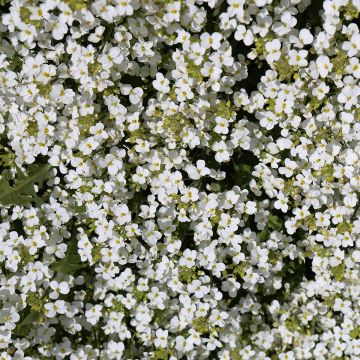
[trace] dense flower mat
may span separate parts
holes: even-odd
[[[0,360],[29,359],[160,359],[285,360],[302,359],[333,360],[360,360],[360,202],[360,65],[359,0],[250,0],[2,0],[0,4],[0,216]]]

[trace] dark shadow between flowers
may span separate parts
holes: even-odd
[[[314,32],[315,28],[321,26],[321,17],[320,12],[323,8],[323,5],[324,1],[322,0],[312,0],[309,4],[309,6],[300,14],[296,15],[297,21],[296,28],[300,30],[300,29],[307,28],[312,32]]]

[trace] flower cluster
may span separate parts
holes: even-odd
[[[0,359],[39,360],[151,359],[292,360],[298,359],[339,360],[360,360],[360,106],[360,61],[359,0],[10,0],[0,0],[0,205]]]

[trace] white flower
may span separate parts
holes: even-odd
[[[249,215],[255,214],[257,210],[257,207],[256,202],[252,201],[248,201],[245,205],[245,212]]]
[[[216,116],[215,121],[216,121],[216,125],[214,129],[215,132],[219,134],[227,134],[229,131],[228,127],[229,123],[230,122],[226,119],[222,117],[218,116]]]
[[[177,96],[177,100],[180,102],[182,102],[193,98],[194,97],[194,93],[192,91],[190,86],[185,85],[180,87],[176,87],[175,89],[175,92]]]
[[[68,32],[68,28],[66,22],[62,21],[59,21],[59,18],[58,18],[51,16],[46,24],[49,28],[49,31],[51,28],[53,38],[56,40],[61,40],[63,39],[65,34]]]
[[[65,314],[65,313],[67,309],[65,302],[62,300],[57,300],[53,303],[47,303],[44,305],[45,311],[45,315],[50,318],[51,318],[55,317],[57,313],[60,314]]]
[[[324,78],[330,73],[333,67],[333,65],[330,61],[328,57],[324,55],[322,55],[317,58],[316,63],[317,68],[321,77]]]
[[[234,36],[237,41],[241,41],[242,40],[246,46],[250,46],[254,41],[254,36],[251,30],[252,29],[248,29],[243,25],[238,25],[237,30],[234,35]]]
[[[356,78],[360,78],[360,68],[359,59],[354,57],[353,57],[349,59],[349,63],[346,67],[346,71],[350,74]]]
[[[51,99],[62,102],[64,104],[71,104],[75,95],[74,91],[71,89],[64,89],[63,85],[59,84],[53,84],[52,87],[50,94]]]
[[[20,26],[19,26],[21,30],[18,36],[19,40],[23,42],[29,42],[29,43],[33,42],[34,38],[36,34],[36,28],[32,25],[28,25],[21,23],[20,22]]]
[[[347,51],[347,53],[348,57],[352,57],[357,55],[360,49],[360,34],[358,33],[356,33],[352,35],[350,41],[345,41],[342,46],[343,50]]]
[[[210,174],[210,169],[206,167],[205,162],[204,160],[197,160],[196,165],[197,166],[192,165],[188,165],[186,168],[186,172],[187,171],[190,178],[194,180],[198,180],[202,177]]]
[[[236,16],[239,20],[242,19],[242,18],[244,14],[244,10],[243,8],[245,4],[245,1],[243,0],[227,0],[227,2],[229,6],[227,10],[228,13],[230,17]]]
[[[136,173],[132,176],[132,179],[133,181],[138,183],[139,184],[144,184],[147,182],[147,178],[150,174],[149,170],[146,169],[140,166],[139,165],[136,169]]]
[[[277,199],[274,204],[274,206],[276,209],[280,209],[282,212],[286,213],[288,210],[288,198],[281,192],[279,192]]]
[[[270,63],[272,63],[280,59],[281,53],[280,48],[281,50],[281,42],[277,39],[275,39],[266,43],[265,48],[267,53],[266,56],[266,60]]]
[[[360,35],[356,17],[360,7],[360,0],[326,0],[318,6],[308,6],[309,1],[181,0],[93,0],[87,3],[65,0],[5,1],[0,19],[1,44],[0,65],[0,206],[0,259],[2,270],[0,278],[0,358],[30,360],[33,356],[75,360],[167,357],[171,360],[179,358],[260,359],[301,359],[356,358],[360,354],[357,336],[358,280],[360,220],[359,199],[360,184],[359,63]]]
[[[158,72],[156,75],[156,80],[153,81],[153,87],[157,90],[163,93],[168,93],[170,90],[169,84],[169,80],[165,78],[163,74]]]
[[[182,193],[181,200],[182,202],[186,203],[190,202],[194,202],[198,200],[199,198],[199,193],[198,189],[192,187],[190,188],[185,188],[181,189],[181,195]]]
[[[108,69],[109,69],[115,64],[120,64],[123,60],[124,58],[119,47],[111,47],[106,54],[104,54],[100,55],[98,61],[102,64],[103,68]]]
[[[213,147],[212,145],[212,150],[216,152],[215,158],[217,162],[225,162],[230,160],[230,153],[228,148],[227,147],[226,143],[222,140],[219,142],[214,142]]]
[[[216,32],[215,32],[211,34],[207,33],[202,33],[200,37],[201,43],[201,47],[207,49],[211,47],[212,49],[216,50],[220,48],[221,44],[222,36],[220,33]]]
[[[88,322],[93,325],[95,325],[99,320],[102,314],[102,305],[98,304],[94,305],[90,304],[86,304],[86,310],[85,315],[87,322]]]
[[[109,23],[113,21],[113,18],[117,15],[117,11],[115,7],[107,4],[105,0],[98,0],[93,3],[92,4],[92,8],[96,14]],[[121,7],[118,11],[124,11],[124,13],[128,7],[129,9],[129,2],[130,1],[126,0],[123,3],[126,5]]]
[[[164,16],[164,20],[168,22],[172,22],[174,21],[179,22],[180,20],[180,16],[181,2],[177,1],[173,1],[175,2],[168,3],[166,6],[166,13]]]
[[[184,252],[182,257],[180,258],[179,263],[180,266],[185,266],[189,268],[190,268],[195,265],[196,251],[194,250],[186,249]]]
[[[134,9],[132,5],[132,0],[119,0],[116,2],[116,6],[115,9],[118,16],[129,16],[133,15]]]
[[[317,225],[321,227],[325,227],[330,225],[330,216],[329,214],[325,214],[320,212],[317,212],[316,214],[315,212],[316,224]]]
[[[49,297],[52,299],[57,299],[59,296],[59,294],[68,294],[70,290],[68,283],[64,281],[60,282],[60,283],[56,281],[51,281],[49,285],[51,286],[49,287],[53,290],[49,295]]]
[[[299,33],[299,39],[303,45],[308,45],[312,43],[313,41],[313,36],[309,30],[307,29],[301,29]]]
[[[289,65],[295,66],[304,67],[308,65],[308,61],[306,59],[308,52],[305,50],[295,51],[297,50],[290,50],[289,53]]]
[[[165,330],[160,329],[156,330],[156,337],[154,341],[154,345],[158,348],[159,347],[164,348],[167,346],[168,340],[168,330]]]
[[[99,145],[99,144],[95,139],[94,137],[90,137],[83,141],[82,140],[79,146],[79,149],[84,155],[88,155],[92,153]]]

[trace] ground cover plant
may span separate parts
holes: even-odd
[[[360,65],[359,0],[11,0],[0,0],[0,359],[68,359],[72,360],[115,359],[328,360],[360,360],[360,104]]]

